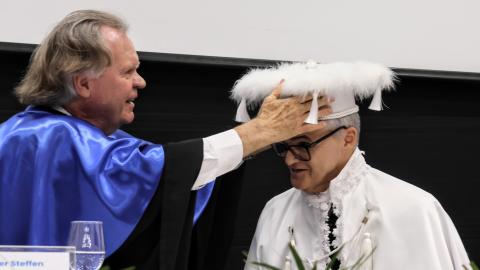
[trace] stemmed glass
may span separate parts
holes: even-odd
[[[102,221],[72,221],[71,224],[68,245],[76,247],[75,255],[76,253],[76,270],[98,270],[101,266],[105,257],[105,248]]]

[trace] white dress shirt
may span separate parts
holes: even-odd
[[[222,175],[236,168],[241,164],[243,156],[243,145],[239,136],[235,130],[231,129],[224,132],[213,135],[203,139],[204,151],[203,160],[199,174],[191,190],[195,190],[212,181],[217,177]]]

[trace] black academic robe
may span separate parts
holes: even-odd
[[[203,141],[198,139],[164,145],[166,158],[165,169],[157,191],[136,228],[124,244],[106,260],[104,265],[108,265],[112,270],[135,266],[137,270],[147,269],[186,270],[224,270],[227,262],[229,251],[235,228],[240,193],[244,168],[242,167],[217,179],[209,204],[194,227],[192,223],[194,210],[195,192],[190,190],[198,174],[203,158]]]
[[[108,265],[113,269],[120,269],[135,266],[137,270],[148,269],[177,270],[188,269],[189,254],[193,223],[193,218],[195,198],[195,193],[191,189],[199,173],[203,158],[203,143],[201,139],[197,139],[177,143],[173,143],[164,145],[165,155],[165,167],[160,183],[156,192],[143,216],[133,232],[120,248],[107,258],[104,265]]]

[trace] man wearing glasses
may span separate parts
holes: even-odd
[[[303,96],[307,94],[333,97],[332,114],[325,117],[317,115],[318,120],[325,121],[327,129],[305,133],[288,140],[273,145],[275,152],[282,158],[289,169],[292,188],[271,199],[266,205],[259,219],[254,237],[252,241],[245,269],[263,269],[254,262],[264,263],[283,269],[296,269],[295,255],[290,247],[294,247],[306,269],[374,269],[382,270],[433,269],[470,269],[468,257],[461,240],[451,220],[438,201],[430,194],[412,185],[371,167],[366,163],[358,146],[360,131],[360,118],[354,96],[365,98],[374,95],[370,108],[379,109],[381,90],[392,86],[393,75],[389,69],[372,63],[298,64],[281,65],[274,68],[253,71],[237,82],[233,92],[234,97],[248,101],[252,98],[250,90],[255,85],[268,85],[269,77],[282,76],[285,80],[283,94]]]

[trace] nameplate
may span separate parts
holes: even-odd
[[[33,246],[0,246],[0,270],[30,270],[34,269],[43,270],[68,270],[73,269],[75,258],[74,251],[75,253],[75,247],[55,247]]]

